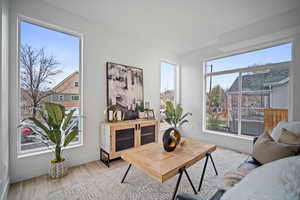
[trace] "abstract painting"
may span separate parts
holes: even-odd
[[[107,63],[107,106],[111,106],[114,105],[123,109],[124,110],[134,110],[136,105],[144,102],[143,85],[143,70],[139,68],[108,62]]]

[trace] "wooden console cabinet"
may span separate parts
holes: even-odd
[[[136,147],[153,142],[157,142],[158,138],[159,128],[159,120],[149,120],[140,119],[136,120],[131,120],[116,122],[105,122],[101,123],[100,134],[100,160],[109,166],[109,161],[116,158],[120,157],[122,151],[127,149]]]

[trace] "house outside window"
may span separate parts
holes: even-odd
[[[177,77],[177,68],[176,64],[172,64],[168,62],[164,61],[161,61],[160,65],[161,69],[161,79],[160,98],[160,111],[161,127],[162,129],[167,127],[169,126],[163,122],[164,116],[165,118],[164,112],[166,108],[166,102],[169,101],[173,102],[175,105],[177,100],[176,98],[177,96],[177,83],[176,85]]]
[[[20,114],[19,121],[29,117],[39,117],[38,113],[36,113],[36,109],[42,108],[45,102],[50,102],[64,105],[67,111],[75,109],[73,120],[77,122],[79,130],[79,134],[71,145],[81,144],[82,133],[81,129],[83,121],[80,116],[82,112],[81,105],[79,98],[81,94],[81,88],[79,87],[81,66],[81,35],[59,30],[48,24],[37,23],[33,20],[25,18],[20,18],[19,23],[20,34],[19,35],[19,72],[20,70],[19,79],[20,97],[19,106]],[[48,150],[42,143],[22,134],[20,129],[20,138],[18,146],[18,150],[19,154],[24,154]],[[57,49],[61,49],[65,49],[63,54],[58,53]],[[30,77],[33,77],[33,83],[39,83],[31,85]],[[34,59],[31,65],[26,61]],[[73,101],[71,94],[77,96]],[[46,66],[39,65],[42,61]],[[77,81],[77,86],[73,83]],[[32,86],[35,89],[31,90]]]
[[[269,113],[285,117],[281,118],[287,120],[288,113],[289,81],[289,70],[291,63],[291,51],[292,45],[289,43],[268,48],[240,54],[207,61],[205,64],[205,83],[206,87],[205,92],[205,121],[204,129],[207,131],[219,132],[236,135],[257,136],[264,132],[268,127],[270,123],[274,123],[269,117]]]

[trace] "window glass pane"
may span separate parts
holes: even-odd
[[[45,102],[51,102],[64,105],[67,111],[72,109],[76,109],[73,120],[77,121],[77,126],[79,126],[80,103],[79,98],[74,100],[72,96],[80,96],[80,88],[78,83],[77,87],[74,82],[80,83],[80,38],[74,36],[23,21],[20,21],[20,42],[20,88],[21,100],[20,102],[21,120],[32,116],[40,119],[40,116],[36,113],[36,109],[41,108]],[[22,151],[45,147],[44,144],[31,137],[27,137],[21,134],[21,149]],[[79,141],[79,136],[75,139]]]
[[[285,44],[255,51],[250,52],[236,55],[217,59],[207,62],[207,70],[206,68],[207,73],[212,72],[217,72],[242,68],[262,65],[274,63],[286,62],[291,60],[291,49],[292,45],[293,44],[289,43]]]
[[[207,129],[212,130],[252,136],[257,136],[266,131],[271,132],[278,122],[283,120],[287,120],[288,113],[289,69],[291,62],[292,44],[290,43],[273,47],[242,54],[236,55],[214,60],[207,62],[206,89],[207,100],[206,109]],[[234,69],[245,69],[250,72],[240,72]],[[223,75],[218,75],[208,74],[211,72],[219,72]],[[224,92],[224,98],[219,95]],[[226,115],[220,113],[225,110]],[[256,66],[255,69],[250,67]],[[229,73],[227,70],[231,70]]]
[[[242,90],[243,88],[242,105],[241,109],[242,111],[242,124],[241,131],[242,129],[242,134],[254,136],[260,135],[264,130],[265,125],[264,122],[265,120],[264,111],[272,109],[276,115],[276,110],[281,109],[286,109],[282,112],[287,112],[288,106],[288,96],[289,68],[290,62],[283,62],[285,63],[273,64],[277,66],[270,69],[248,73],[242,73]],[[273,123],[267,120],[266,123]]]
[[[176,72],[176,66],[172,64],[165,62],[162,61],[161,64],[161,80],[160,99],[160,115],[162,120],[164,116],[164,114],[163,113],[166,107],[165,101],[171,101],[174,103],[175,103],[176,91],[175,92]]]
[[[233,90],[231,86],[238,82],[239,74],[237,73],[233,73],[231,74],[221,75],[215,76],[211,76],[207,77],[206,82],[206,128],[209,130],[225,132],[229,133],[236,134],[238,130],[238,102],[239,96],[237,91]]]

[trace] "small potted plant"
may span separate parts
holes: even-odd
[[[39,141],[46,145],[51,151],[55,153],[55,158],[51,162],[51,166],[49,175],[53,178],[58,178],[63,177],[66,173],[66,167],[64,166],[65,160],[62,156],[63,147],[68,146],[73,139],[78,135],[78,120],[74,120],[73,116],[75,109],[72,110],[67,113],[65,110],[65,107],[59,104],[49,103],[45,103],[43,109],[37,109],[38,117],[30,117],[22,121],[21,125],[22,129],[22,133],[27,137],[31,138],[35,141]]]
[[[144,119],[146,115],[145,110],[144,103],[139,104],[141,105],[137,105],[137,108],[136,106],[138,113],[139,120],[140,119]]]
[[[180,142],[181,138],[181,134],[179,130],[179,129],[183,124],[188,122],[189,121],[185,118],[188,116],[193,114],[189,112],[184,114],[183,115],[183,110],[180,104],[177,104],[175,108],[173,104],[171,101],[167,101],[166,104],[166,110],[164,111],[165,117],[164,121],[171,125],[171,128],[167,129],[164,133],[163,138],[163,142],[164,148],[167,152],[174,151],[176,147]]]

